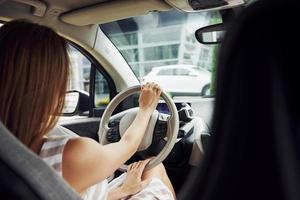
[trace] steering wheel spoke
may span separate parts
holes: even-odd
[[[153,135],[153,139],[152,143],[157,143],[155,142],[166,137],[167,136],[168,122],[168,116],[165,114],[160,113],[154,129]]]

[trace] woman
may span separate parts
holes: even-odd
[[[66,41],[49,28],[21,20],[17,20],[8,23],[1,27],[0,32],[0,91],[1,95],[0,108],[0,119],[15,136],[33,151],[43,157],[45,161],[56,169],[70,185],[86,199],[114,199],[146,197],[150,199],[173,199],[175,194],[169,179],[166,174],[164,167],[160,165],[150,171],[143,171],[148,160],[135,163],[129,166],[128,173],[113,181],[113,186],[109,185],[106,180],[112,173],[135,153],[144,135],[149,119],[159,100],[161,89],[155,84],[147,84],[142,87],[139,102],[139,111],[134,121],[119,142],[103,146],[91,139],[82,137],[70,138],[47,138],[46,134],[54,127],[63,108],[65,94],[67,86],[69,70],[69,63]],[[162,193],[155,194],[158,186]]]

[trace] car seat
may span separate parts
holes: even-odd
[[[0,194],[0,199],[13,199],[48,200],[77,200],[81,199],[77,193],[60,177],[56,173],[53,169],[52,169],[41,159],[34,153],[26,147],[18,140],[5,128],[0,121]]]
[[[204,159],[201,167],[191,174],[189,181],[179,195],[179,199],[221,200],[226,199],[237,200],[270,199],[275,200],[280,199],[293,200],[300,199],[300,121],[299,68],[299,39],[300,31],[298,27],[299,19],[300,2],[296,0],[260,0],[248,6],[234,19],[229,27],[220,49],[218,62],[217,77],[216,100],[213,121],[211,142]]]

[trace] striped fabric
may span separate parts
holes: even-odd
[[[150,182],[148,186],[138,193],[128,198],[125,199],[128,200],[126,199],[134,200],[174,200],[174,198],[172,194],[169,189],[165,186],[161,180],[157,178],[152,178],[151,182]]]
[[[70,138],[71,137],[52,137],[50,138],[46,138],[44,143],[42,147],[39,155],[46,163],[55,169],[55,171],[61,175],[62,175],[62,155],[64,147],[67,142]]]
[[[69,139],[74,138],[72,137],[61,137],[53,136],[45,139],[44,143],[39,154],[46,163],[55,169],[55,171],[61,175],[62,177],[62,157],[64,148]],[[81,194],[83,199],[86,200],[103,200],[107,199],[108,188],[108,184],[107,180],[102,181],[90,187],[82,194]]]
[[[136,194],[122,199],[123,200],[174,200],[173,194],[171,192],[161,180],[157,178],[152,178],[152,179],[147,186],[143,190]],[[127,174],[128,173],[123,173],[122,175],[117,178],[114,179],[108,184],[109,190],[116,188],[122,185],[126,178]]]
[[[45,140],[40,152],[40,157],[49,165],[54,168],[56,172],[62,176],[62,156],[64,147],[68,141],[72,137],[50,137]],[[163,183],[160,179],[156,178],[152,178],[148,186],[138,193],[132,196],[122,199],[125,200],[172,200],[174,199],[172,194],[169,190]],[[109,183],[106,179],[90,187],[81,195],[84,200],[106,200],[107,198],[108,191],[113,188],[121,186],[126,178],[126,172],[117,178],[116,178]]]

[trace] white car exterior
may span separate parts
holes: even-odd
[[[209,90],[211,80],[211,76],[210,72],[204,69],[196,69],[195,66],[189,65],[169,65],[167,66],[154,67],[146,76],[145,75],[142,79],[143,82],[154,82],[160,85],[162,89],[175,95],[206,95]]]

